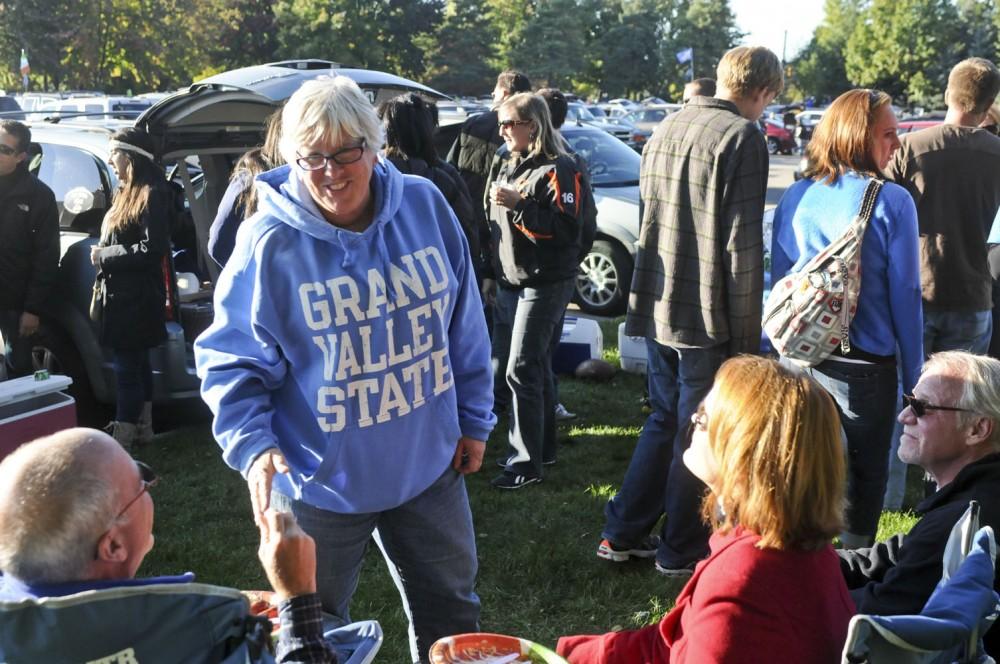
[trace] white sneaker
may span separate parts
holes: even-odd
[[[562,403],[558,403],[555,409],[555,417],[557,421],[562,421],[575,419],[577,415],[568,411]]]

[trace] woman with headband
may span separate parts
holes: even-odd
[[[164,267],[170,247],[169,228],[169,212],[173,205],[173,197],[160,169],[154,162],[152,140],[143,129],[127,128],[115,132],[110,143],[110,162],[120,182],[111,207],[103,219],[100,242],[91,249],[91,261],[98,269],[97,284],[104,283],[103,313],[100,319],[102,345],[112,348],[117,387],[116,416],[107,429],[125,449],[150,441],[152,434],[152,373],[148,351],[167,339],[164,322],[166,297]]]

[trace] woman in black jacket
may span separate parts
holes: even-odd
[[[117,389],[116,417],[108,427],[109,433],[127,449],[135,443],[147,443],[152,436],[151,406],[153,386],[149,350],[165,340],[166,277],[169,273],[168,253],[170,248],[169,219],[174,200],[162,172],[153,160],[152,140],[144,130],[129,127],[114,133],[110,143],[110,162],[120,182],[112,204],[103,221],[100,242],[91,249],[91,261],[98,269],[98,281],[104,285],[104,305],[101,320],[101,342],[113,350]]]
[[[416,94],[408,93],[394,98],[380,105],[377,111],[385,132],[384,156],[402,173],[420,176],[432,181],[441,192],[457,217],[467,239],[478,283],[482,270],[480,236],[481,230],[477,226],[473,203],[466,184],[455,167],[437,157],[433,141],[433,133],[436,122],[435,109]]]
[[[486,277],[498,281],[493,327],[493,363],[498,380],[505,379],[512,393],[509,427],[510,456],[504,462],[505,472],[493,480],[493,487],[515,490],[541,480],[542,466],[555,462],[555,388],[550,359],[561,334],[560,322],[574,290],[584,226],[582,204],[586,184],[573,158],[566,153],[564,142],[553,127],[548,106],[541,96],[522,92],[505,100],[498,109],[500,132],[509,152],[500,151],[491,168],[486,202],[491,233],[492,266]]]

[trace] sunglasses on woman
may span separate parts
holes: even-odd
[[[968,412],[974,412],[968,409],[956,407],[932,404],[925,400],[917,398],[911,395],[904,394],[902,398],[905,406],[910,407],[917,418],[925,416],[928,411],[937,410],[945,411]]]
[[[531,120],[503,120],[498,122],[498,127],[502,129],[506,127],[507,128],[526,125],[531,123]]]

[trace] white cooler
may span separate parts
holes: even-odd
[[[620,355],[620,361],[622,369],[627,372],[639,374],[646,374],[647,370],[647,351],[645,338],[639,337],[628,336],[624,334],[625,323],[621,322],[618,328],[618,343]]]
[[[73,382],[68,376],[53,375],[43,380],[35,380],[34,375],[0,382],[0,460],[22,444],[51,433],[76,426],[75,400],[63,391]]]
[[[603,335],[599,324],[594,319],[565,315],[560,342],[555,352],[552,363],[554,372],[558,374],[572,374],[580,363],[590,359],[602,359],[603,347]]]

